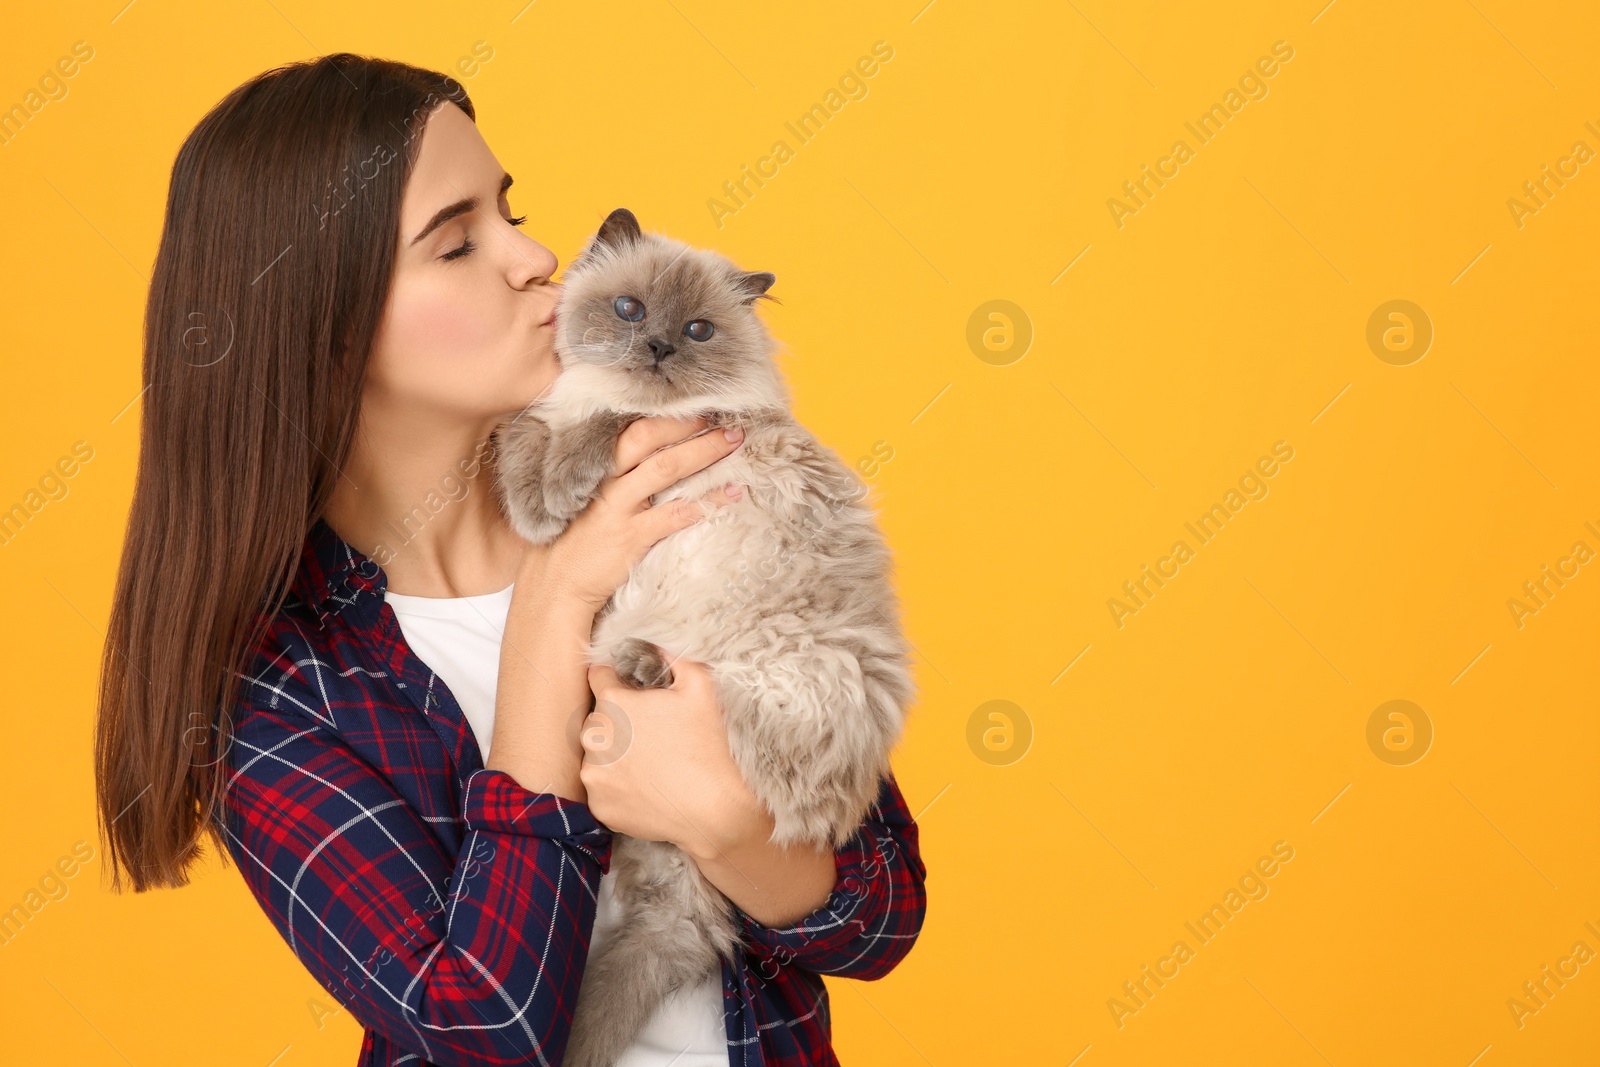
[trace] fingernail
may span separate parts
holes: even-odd
[[[730,427],[724,430],[725,439],[731,442],[738,442],[743,438],[744,434],[742,428],[736,427]]]
[[[728,497],[736,500],[741,498],[745,488],[739,484],[730,482],[725,485],[725,492]]]

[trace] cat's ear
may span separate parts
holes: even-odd
[[[596,234],[590,248],[600,245],[607,245],[614,249],[619,249],[640,239],[642,235],[638,221],[631,211],[625,208],[618,208],[609,214]]]
[[[769,272],[743,272],[735,280],[736,289],[743,297],[743,303],[749,304],[759,298],[773,299],[767,292],[775,282],[775,275]]]

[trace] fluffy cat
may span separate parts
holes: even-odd
[[[853,834],[875,798],[915,692],[891,580],[892,559],[856,475],[791,417],[787,390],[773,359],[777,347],[752,307],[776,281],[771,273],[742,271],[722,255],[641,230],[631,211],[613,211],[566,273],[554,342],[563,370],[548,393],[499,430],[496,483],[501,506],[515,529],[532,543],[549,543],[586,506],[611,468],[616,437],[629,422],[646,415],[706,415],[711,428],[741,425],[746,438],[735,452],[652,497],[651,504],[701,495],[729,480],[746,486],[744,497],[655,543],[597,617],[589,656],[640,689],[671,685],[670,659],[682,656],[709,664],[724,711],[731,753],[748,784],[776,820],[773,843],[839,847]],[[616,896],[625,920],[587,965],[564,1066],[611,1067],[671,991],[702,979],[739,948],[739,932],[732,906],[677,846],[613,835]]]

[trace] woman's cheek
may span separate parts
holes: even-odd
[[[497,334],[492,317],[479,307],[471,288],[463,284],[441,282],[416,288],[417,291],[404,295],[395,335],[416,358],[446,362],[453,367],[472,362],[486,353]]]

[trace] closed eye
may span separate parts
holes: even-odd
[[[469,255],[476,250],[476,243],[469,237],[464,238],[462,245],[444,254],[440,258],[445,261],[452,261]],[[528,216],[524,215],[505,219],[510,225],[521,227],[527,220]]]

